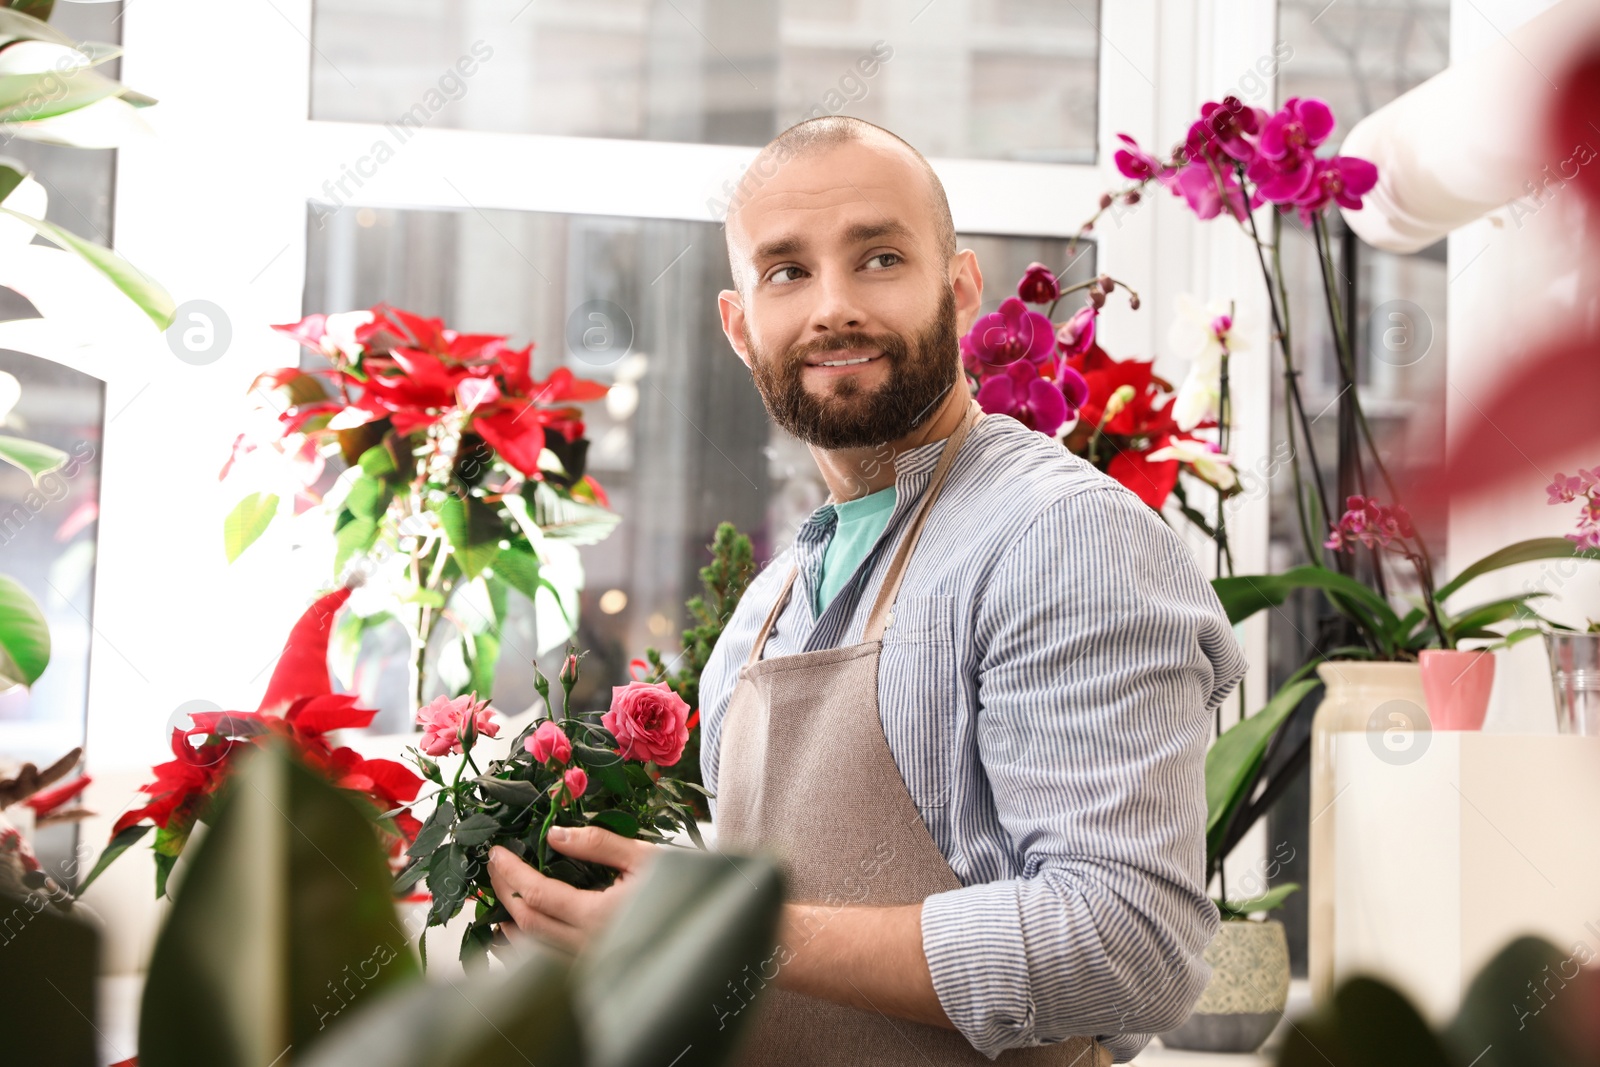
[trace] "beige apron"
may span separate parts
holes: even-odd
[[[755,639],[748,661],[740,667],[723,725],[715,827],[719,848],[772,855],[785,871],[788,901],[828,905],[905,905],[963,885],[933,840],[893,758],[881,724],[877,695],[881,642],[905,567],[953,460],[981,410],[973,402],[958,430],[949,437],[919,507],[889,566],[859,644],[761,660],[766,638],[792,590],[797,571],[792,571]],[[777,988],[774,961],[750,980],[763,987],[740,1062],[741,1067],[814,1067],[859,1064],[914,1067],[991,1063],[957,1031],[886,1016]],[[1075,1037],[1058,1043],[1004,1051],[996,1063],[1105,1067],[1112,1055],[1090,1038]]]

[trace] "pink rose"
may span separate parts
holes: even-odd
[[[427,755],[437,757],[461,752],[461,730],[470,720],[478,736],[497,737],[499,725],[493,718],[495,711],[488,706],[488,700],[478,701],[475,692],[451,699],[442,695],[417,712],[417,722],[424,727],[424,735],[419,747]]]
[[[619,741],[619,752],[624,758],[655,762],[659,766],[671,766],[680,759],[688,737],[687,719],[690,708],[666,683],[633,682],[626,686],[614,687],[611,707],[602,717],[602,723]]]
[[[572,797],[577,798],[585,793],[588,781],[587,774],[582,768],[574,767],[567,770],[564,774],[563,779]]]
[[[548,720],[539,725],[535,732],[524,741],[525,750],[532,755],[537,762],[546,763],[552,758],[564,764],[570,761],[572,750],[571,742],[559,726]]]

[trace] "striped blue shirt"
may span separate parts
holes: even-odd
[[[1185,1018],[1210,976],[1202,955],[1220,918],[1204,887],[1205,802],[1203,764],[1212,712],[1244,673],[1244,657],[1210,587],[1180,539],[1134,495],[1051,440],[1006,416],[990,415],[963,442],[907,568],[880,655],[879,708],[888,746],[935,842],[963,886],[927,897],[922,910],[923,947],[941,1005],[961,1033],[991,1060],[1004,1050],[1094,1034],[1123,1062]],[[715,648],[701,678],[702,772],[707,788],[717,789],[720,729],[739,669],[793,562],[801,567],[794,594],[773,627],[765,659],[859,642],[882,576],[939,459],[942,439],[893,458],[897,501],[885,530],[857,572],[819,617],[813,607],[821,562],[835,522],[832,508],[820,507],[751,584]]]

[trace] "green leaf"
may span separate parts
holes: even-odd
[[[1444,1034],[1457,1053],[1457,1062],[1482,1067],[1555,1067],[1594,1062],[1593,1047],[1585,1049],[1579,1043],[1600,999],[1600,973],[1579,966],[1572,956],[1543,939],[1527,936],[1513,939],[1484,966],[1467,988],[1456,1017]]]
[[[517,1067],[588,1064],[567,986],[568,963],[543,947],[536,946],[504,972],[476,969],[446,983],[416,982],[370,1003],[333,1027],[323,1043],[295,1059],[296,1067],[347,1067],[351,1064],[369,1064],[375,1067]]]
[[[1531,539],[1512,544],[1488,555],[1467,567],[1453,579],[1437,591],[1436,598],[1441,603],[1475,578],[1509,566],[1546,559],[1578,558],[1583,559],[1600,559],[1600,554],[1590,550],[1583,550],[1564,538],[1552,537]]]
[[[8,161],[0,161],[0,203],[9,197],[28,175],[26,170],[14,165]]]
[[[398,471],[394,459],[387,445],[381,443],[364,451],[360,456],[359,465],[365,474],[373,478],[383,478]]]
[[[469,664],[469,688],[481,694],[493,693],[501,645],[499,636],[494,632],[479,633],[473,637],[473,648]]]
[[[1330,569],[1313,564],[1293,568],[1278,575],[1261,575],[1213,578],[1212,584],[1231,622],[1237,623],[1268,607],[1281,605],[1296,588],[1318,588],[1330,593],[1341,595],[1360,604],[1375,617],[1380,624],[1391,629],[1398,625],[1399,620],[1384,599],[1364,584]]]
[[[427,857],[442,845],[456,821],[455,809],[448,798],[441,798],[411,845],[407,851],[407,855],[415,857]]]
[[[500,823],[491,816],[482,812],[476,812],[456,826],[453,836],[456,843],[468,847],[474,847],[487,843],[500,829]]]
[[[378,521],[383,518],[393,497],[392,491],[379,479],[363,474],[352,482],[343,506],[359,519]]]
[[[149,824],[140,823],[130,826],[115,834],[97,860],[94,866],[77,888],[77,895],[81,896],[99,876],[121,854],[144,837],[153,827]]]
[[[265,533],[276,515],[279,499],[276,495],[258,492],[245,497],[230,512],[224,522],[224,538],[226,555],[229,563],[234,562],[245,550]]]
[[[476,497],[450,495],[431,506],[439,517],[455,558],[465,578],[473,578],[492,563],[500,552],[499,541],[507,536],[507,532],[490,507]]]
[[[501,802],[514,810],[520,811],[532,807],[544,799],[544,793],[530,782],[514,780],[505,780],[486,775],[473,779],[483,794],[491,799]]]
[[[1222,733],[1206,753],[1205,774],[1208,817],[1207,828],[1209,836],[1224,824],[1224,815],[1238,806],[1252,770],[1263,756],[1272,736],[1282,723],[1320,682],[1314,679],[1305,679],[1283,686],[1262,710],[1242,720]]]
[[[350,520],[340,526],[335,536],[336,552],[334,564],[335,572],[342,572],[345,565],[353,556],[370,551],[377,541],[380,531],[379,525],[374,519],[351,516]]]
[[[1375,979],[1360,977],[1344,982],[1335,993],[1331,1003],[1309,1018],[1301,1019],[1286,1032],[1277,1062],[1278,1067],[1367,1067],[1452,1067],[1453,1061],[1416,1009],[1398,991]],[[1500,1013],[1510,1015],[1502,1005]],[[1464,1058],[1457,1067],[1467,1064]]]
[[[0,969],[0,1003],[4,1004],[6,1063],[18,1065],[91,1064],[102,1062],[97,1055],[98,1033],[92,1020],[97,995],[103,995],[103,987],[97,987],[101,940],[95,926],[86,920],[84,908],[68,913],[46,902],[59,902],[57,897],[38,889],[26,898],[13,897],[10,891],[0,891],[0,915],[5,915],[5,964]]]
[[[69,47],[76,47],[76,42],[70,37],[56,30],[45,22],[22,11],[9,7],[0,9],[0,38],[43,41]],[[47,12],[49,5],[41,5]]]
[[[528,502],[532,519],[546,537],[567,541],[579,546],[596,544],[605,539],[620,521],[620,515],[605,508],[573,499],[543,481],[529,482],[523,489],[523,496]]]
[[[640,820],[629,812],[613,809],[598,812],[590,816],[590,821],[622,836],[631,838],[637,836],[641,827]]]
[[[297,1059],[323,1036],[328,1017],[348,1006],[329,991],[342,988],[358,1004],[419,976],[406,931],[394,910],[391,875],[371,819],[343,792],[297,760],[280,741],[248,752],[221,796],[208,832],[189,852],[187,872],[152,953],[139,1022],[139,1057],[142,1067],[268,1064],[292,1047]],[[346,984],[351,972],[362,976],[359,984]]]
[[[1253,913],[1275,910],[1291,895],[1302,887],[1297,883],[1287,883],[1273,887],[1259,896],[1242,900],[1218,901],[1219,907],[1224,919],[1245,919]]]
[[[68,453],[44,444],[10,436],[0,436],[0,460],[27,472],[37,487],[42,476],[65,465],[70,457]]]
[[[18,684],[31,687],[47,668],[51,654],[51,642],[47,623],[38,605],[23,586],[8,576],[0,575],[0,690]]]
[[[0,123],[22,123],[49,118],[81,109],[99,101],[121,95],[126,87],[89,66],[35,73],[0,75]]]
[[[127,296],[163,331],[170,326],[175,318],[176,306],[171,296],[159,285],[112,251],[87,241],[47,221],[33,218],[0,205],[0,212],[23,221],[47,239],[64,249],[75,253],[104,275]]]
[[[539,584],[540,561],[534,553],[515,547],[501,548],[492,564],[494,575],[508,586],[520,592],[531,602],[535,599]]]
[[[430,925],[446,922],[457,914],[470,886],[472,860],[465,847],[459,844],[451,844],[437,855],[431,863],[426,882],[434,900],[427,919]]]
[[[667,848],[653,862],[643,885],[576,959],[573,973],[574,999],[593,1067],[636,1067],[666,1063],[692,1045],[691,1059],[700,1064],[727,1061],[759,1007],[764,990],[756,986],[753,1003],[731,997],[731,988],[748,997],[745,978],[773,956],[784,878],[767,858],[728,854],[714,856]]]

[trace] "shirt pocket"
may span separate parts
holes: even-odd
[[[908,791],[921,809],[942,807],[950,800],[960,702],[958,686],[961,656],[957,648],[956,599],[953,595],[901,596],[894,605],[892,622],[886,630],[880,664],[880,709],[885,735]]]

